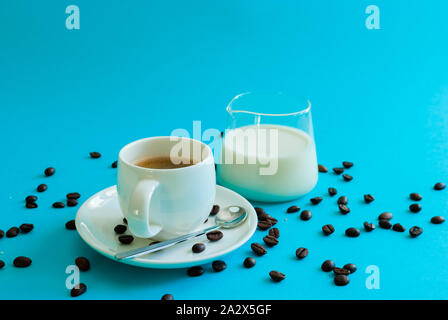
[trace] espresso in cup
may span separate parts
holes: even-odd
[[[157,157],[151,157],[140,160],[135,163],[138,167],[157,169],[174,169],[187,167],[195,164],[199,161],[189,158],[182,158],[161,156]]]

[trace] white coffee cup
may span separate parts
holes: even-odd
[[[211,149],[202,142],[188,138],[170,137],[153,137],[136,141],[127,145],[120,151],[118,173],[118,192],[120,205],[124,216],[127,220],[130,232],[137,237],[148,238],[153,238],[157,240],[167,240],[191,232],[203,224],[209,215],[214,203],[216,188],[216,182],[213,155]],[[156,169],[141,167],[136,165],[139,161],[152,157],[174,157],[194,159],[194,164],[184,167],[169,169]]]

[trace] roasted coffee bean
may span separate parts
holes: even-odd
[[[393,216],[390,212],[383,212],[383,213],[379,215],[378,219],[381,220],[390,220],[394,217]]]
[[[265,214],[265,210],[259,207],[256,207],[254,208],[258,217],[260,215],[262,214]]]
[[[302,259],[306,257],[308,255],[309,251],[307,248],[301,247],[296,250],[296,256],[298,259]]]
[[[126,245],[132,243],[134,239],[135,238],[131,235],[120,235],[118,238],[118,239],[121,243]]]
[[[84,271],[88,271],[90,268],[90,263],[88,259],[84,257],[79,257],[75,259],[75,263],[79,270]]]
[[[199,253],[203,252],[206,248],[205,244],[201,243],[197,243],[192,246],[192,251],[195,253]]]
[[[266,221],[269,216],[268,214],[264,213],[260,213],[258,216],[258,220],[261,221]]]
[[[390,229],[392,226],[391,222],[388,220],[384,219],[380,219],[379,222],[379,226],[384,229]]]
[[[38,198],[36,196],[32,195],[28,196],[27,196],[25,200],[27,204],[28,203],[31,203],[36,202]]]
[[[226,269],[227,267],[226,263],[224,261],[220,260],[217,260],[212,262],[212,267],[214,271],[219,272],[220,272]]]
[[[323,271],[328,272],[332,271],[335,267],[335,262],[331,260],[327,260],[322,263],[321,268]]]
[[[71,220],[69,221],[65,224],[65,228],[69,230],[76,230],[76,227],[75,220]]]
[[[162,296],[161,300],[163,301],[167,301],[174,300],[174,298],[172,294],[166,294]]]
[[[256,255],[261,256],[265,255],[267,252],[267,250],[260,244],[256,243],[252,243],[251,246],[251,248]]]
[[[316,205],[320,203],[323,199],[322,197],[313,197],[315,198],[311,198],[310,201],[313,205]]]
[[[256,261],[255,259],[251,257],[247,257],[244,261],[243,263],[244,267],[249,268],[251,268],[256,265]]]
[[[337,167],[339,168],[333,168],[334,173],[338,175],[339,175],[344,172],[344,169],[342,168]]]
[[[0,260],[0,269],[1,269],[5,266],[5,262],[2,260]]]
[[[357,268],[357,266],[356,265],[352,263],[347,263],[349,264],[344,265],[343,269],[345,269],[349,271],[350,273],[351,274],[356,272]]]
[[[55,168],[51,167],[50,167],[46,169],[45,169],[44,173],[47,177],[51,176],[56,172]]]
[[[335,228],[330,224],[326,224],[328,225],[324,225],[322,228],[323,233],[328,236],[329,235],[331,235],[335,230]]]
[[[122,234],[126,232],[127,228],[127,226],[123,225],[116,225],[114,228],[115,233],[118,234]]]
[[[208,240],[213,242],[221,240],[223,237],[223,233],[221,231],[217,230],[213,231],[211,231],[206,234],[206,236]]]
[[[392,230],[399,232],[404,232],[406,229],[399,223],[397,223],[392,226]]]
[[[79,193],[75,192],[73,193],[68,193],[66,196],[67,199],[72,199],[77,200],[82,196]]]
[[[41,184],[37,187],[37,191],[39,192],[43,192],[47,190],[48,188],[49,187],[45,184]]]
[[[80,283],[76,285],[71,289],[70,295],[71,293],[71,297],[77,297],[83,294],[87,291],[87,287],[84,283]]]
[[[367,194],[365,195],[364,196],[364,200],[366,203],[370,203],[374,201],[374,197],[372,195],[368,194]]]
[[[342,161],[343,166],[348,169],[352,167],[353,167],[354,163],[353,165],[353,162],[344,161],[343,163]]]
[[[128,223],[128,222],[126,218],[123,218],[123,223],[127,225]]]
[[[422,209],[420,204],[416,203],[415,204],[411,204],[409,207],[410,211],[414,213],[418,213]]]
[[[442,190],[446,188],[444,187],[446,187],[444,183],[440,182],[438,184],[437,182],[434,186],[434,190]]]
[[[336,266],[333,270],[334,274],[337,275],[349,275],[350,273],[350,271],[346,269],[342,268],[337,268]]]
[[[23,224],[19,227],[21,232],[24,233],[28,233],[33,230],[34,226],[34,225],[29,223],[25,223]]]
[[[277,245],[279,242],[277,238],[273,236],[269,235],[268,235],[264,237],[263,238],[263,242],[264,240],[265,244],[271,247]]]
[[[62,208],[66,207],[65,206],[64,203],[60,202],[56,202],[52,204],[53,208],[59,208],[57,209]]]
[[[102,155],[98,152],[91,152],[90,155],[91,158],[96,159],[100,158],[101,156]]]
[[[212,209],[211,210],[210,215],[214,216],[215,215],[219,212],[220,208],[220,206],[218,205],[213,205]]]
[[[338,198],[337,203],[338,204],[347,205],[348,203],[348,198],[346,196],[342,196]]]
[[[329,189],[328,187],[328,192],[330,196],[333,196],[337,194],[337,190],[336,188],[330,187]]]
[[[334,283],[338,286],[344,286],[348,284],[349,283],[349,279],[347,275],[337,274],[334,279]]]
[[[283,281],[286,277],[283,273],[276,271],[270,271],[269,276],[270,274],[271,279],[276,282],[278,282]]]
[[[191,268],[187,269],[187,273],[190,277],[194,277],[201,276],[204,272],[203,268],[200,266],[195,266],[193,267],[189,267]]]
[[[11,227],[6,233],[6,237],[9,238],[16,237],[19,233],[20,232],[19,228],[15,227]]]
[[[0,239],[4,237],[4,231],[0,229]]]
[[[24,256],[20,256],[16,258],[15,258],[13,262],[14,266],[19,268],[23,268],[27,267],[31,265],[32,261],[30,258]]]
[[[318,167],[318,171],[322,173],[327,173],[328,171],[328,169],[324,166],[319,164]]]
[[[111,166],[113,168],[117,168],[118,166],[118,161],[114,161]]]
[[[278,221],[278,220],[268,215],[266,218],[266,222],[269,222],[271,225],[272,226],[276,225]]]
[[[445,218],[441,216],[435,216],[431,218],[431,223],[436,224],[440,224],[445,222]]]
[[[74,199],[68,199],[67,202],[67,206],[70,207],[74,207],[78,205],[78,201]]]
[[[269,235],[275,237],[275,238],[279,238],[280,234],[280,232],[278,228],[273,228],[269,230]]]
[[[31,209],[37,208],[38,206],[38,204],[34,202],[27,202],[26,204],[26,208]]]
[[[312,214],[311,211],[307,210],[303,210],[300,215],[300,219],[304,221],[307,221],[311,219],[312,218]]]
[[[369,232],[373,231],[376,227],[375,224],[367,222],[363,222],[365,223],[363,224],[366,231]]]
[[[343,179],[348,182],[352,180],[353,180],[353,176],[347,174],[343,174]]]
[[[410,195],[410,199],[415,201],[419,201],[422,200],[422,196],[420,194],[416,193],[411,193]]]
[[[346,236],[351,237],[358,237],[360,234],[360,230],[352,227],[347,229],[346,230],[345,232]]]
[[[423,231],[423,229],[417,226],[413,226],[415,227],[410,228],[409,232],[411,237],[414,238],[415,238],[421,235]]]
[[[205,225],[208,221],[208,217],[204,222]]]
[[[299,207],[294,205],[294,206],[289,207],[286,212],[289,213],[294,213],[300,211],[300,208]]]
[[[341,204],[338,205],[340,212],[344,215],[345,215],[349,213],[350,213],[350,209],[345,205]]]

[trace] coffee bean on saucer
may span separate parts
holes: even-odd
[[[27,267],[31,265],[32,261],[30,258],[23,256],[19,256],[14,259],[13,264],[14,266],[19,268],[23,268]]]
[[[422,200],[422,196],[420,194],[416,193],[411,193],[410,195],[410,199],[415,201],[419,201]]]
[[[90,268],[90,263],[88,259],[84,257],[79,257],[75,259],[75,263],[79,270],[84,271],[88,271]]]
[[[410,211],[414,213],[418,213],[422,209],[420,204],[416,203],[412,204],[409,207]]]
[[[23,224],[19,227],[21,232],[22,233],[26,233],[24,234],[28,233],[33,230],[34,226],[34,225],[29,223],[25,223]]]
[[[212,267],[214,271],[219,272],[220,272],[226,269],[227,267],[226,263],[224,261],[220,260],[217,260],[212,262]]]
[[[372,202],[374,201],[374,197],[372,195],[368,194],[367,194],[365,195],[364,196],[364,200],[367,204]]]
[[[251,257],[247,257],[244,261],[243,263],[244,267],[249,268],[251,268],[256,265],[256,261],[255,259]]]
[[[337,268],[336,266],[333,270],[333,273],[336,275],[349,275],[350,273],[350,271],[346,269],[342,268]]]
[[[111,166],[113,168],[117,168],[118,166],[118,161],[114,161]]]
[[[262,214],[265,214],[265,210],[259,207],[256,207],[254,208],[258,217],[259,216]]]
[[[172,294],[166,294],[162,296],[161,300],[163,301],[167,301],[174,300],[174,298]]]
[[[329,187],[328,190],[328,192],[331,197],[337,194],[337,189],[332,187]]]
[[[120,235],[118,238],[118,239],[121,243],[126,245],[132,243],[134,239],[135,238],[131,235]]]
[[[77,200],[82,196],[79,193],[75,192],[73,193],[68,193],[66,196],[67,199],[72,199]]]
[[[52,204],[53,208],[59,208],[57,209],[62,208],[66,207],[65,206],[64,203],[60,202],[56,202]]]
[[[26,208],[31,209],[37,208],[38,206],[38,204],[34,202],[27,202],[26,204]]]
[[[69,230],[76,230],[75,220],[71,220],[69,221],[65,224],[65,228]]]
[[[266,218],[266,222],[269,222],[271,225],[272,226],[276,225],[278,221],[278,220],[268,215]]]
[[[340,212],[344,215],[345,215],[349,213],[350,213],[350,209],[345,205],[341,204],[338,205]]]
[[[220,206],[218,205],[213,205],[212,209],[211,210],[210,215],[214,216],[215,215],[219,212],[220,208]]]
[[[346,236],[351,237],[358,237],[360,234],[360,230],[352,227],[347,229],[346,230],[345,232]]]
[[[203,252],[206,248],[205,244],[201,243],[197,243],[192,246],[192,251],[195,253],[199,253]]]
[[[128,222],[126,218],[123,218],[123,223],[127,225],[128,223]]]
[[[118,234],[122,234],[126,232],[127,228],[127,226],[123,225],[116,225],[114,228],[115,233]]]
[[[300,208],[299,207],[294,205],[294,206],[289,207],[286,212],[289,213],[294,213],[300,211]]]
[[[19,228],[15,227],[11,227],[6,233],[6,237],[9,238],[16,237],[19,233],[20,232]]]
[[[286,277],[283,273],[276,271],[270,271],[269,276],[270,274],[271,279],[276,282],[278,282],[283,281]]]
[[[337,275],[336,275],[334,279],[334,283],[338,286],[344,286],[348,284],[349,283],[349,279],[347,275],[339,274]]]
[[[206,234],[206,236],[208,240],[213,242],[221,240],[223,237],[223,233],[221,231],[217,230],[213,231],[211,231]]]
[[[271,247],[277,245],[279,242],[277,238],[273,236],[269,235],[268,235],[264,237],[263,238],[263,242],[264,240],[265,244]]]
[[[436,224],[440,224],[445,222],[445,218],[441,216],[435,216],[431,218],[431,223]]]
[[[318,167],[318,171],[322,173],[327,173],[328,171],[328,169],[324,166],[319,164]]]
[[[343,166],[348,169],[352,167],[353,167],[354,163],[353,165],[353,162],[344,161],[343,163],[342,161]]]
[[[342,168],[333,168],[334,173],[338,175],[339,175],[344,172],[344,169]]]
[[[352,180],[353,180],[353,176],[347,174],[343,174],[343,179],[348,182]]]
[[[275,238],[279,238],[280,234],[280,232],[278,228],[273,228],[269,230],[269,235],[275,237]]]
[[[309,251],[307,248],[301,247],[296,250],[296,257],[301,260],[302,259],[306,257],[308,255]]]
[[[322,263],[321,268],[324,272],[328,272],[332,271],[335,267],[335,262],[331,260],[327,260]]]
[[[335,230],[335,228],[330,224],[326,224],[328,225],[324,225],[322,228],[323,233],[328,236],[329,235],[331,235]]]
[[[195,267],[191,267],[187,270],[187,274],[191,277],[194,277],[201,276],[204,272],[203,268],[200,266],[193,266]]]
[[[32,203],[36,202],[38,198],[36,196],[32,195],[28,196],[27,196],[25,200],[27,204],[28,203]]]
[[[83,294],[87,291],[87,287],[84,283],[80,283],[76,285],[71,289],[70,295],[71,293],[71,297],[77,297]]]
[[[205,219],[204,223],[205,225],[208,221],[208,218],[206,218],[206,221]]]
[[[2,260],[0,260],[0,269],[1,269],[5,266],[5,262]]]
[[[50,167],[46,169],[45,170],[44,172],[45,176],[49,177],[53,175],[55,172],[56,171],[55,168],[51,167]]]
[[[260,244],[256,243],[252,243],[251,246],[251,248],[256,255],[261,256],[262,256],[267,253],[267,250]]]
[[[440,182],[438,184],[437,182],[434,186],[434,190],[442,190],[446,188],[444,187],[446,187],[444,183]]]
[[[304,221],[307,221],[311,219],[312,218],[312,214],[311,211],[307,210],[303,210],[300,215],[300,219]]]
[[[399,223],[397,223],[392,226],[392,230],[399,232],[404,232],[406,229]]]
[[[384,229],[390,229],[392,226],[391,222],[388,220],[384,219],[380,219],[379,222],[379,226]]]
[[[0,239],[4,237],[4,231],[0,229]]]
[[[74,199],[68,199],[67,202],[67,206],[70,207],[74,207],[78,205],[78,201]]]
[[[97,159],[101,157],[101,154],[98,152],[90,152],[90,157],[94,159]]]
[[[316,205],[320,203],[323,199],[322,197],[313,197],[315,198],[311,198],[310,201],[313,205]]]
[[[343,269],[345,269],[349,271],[351,275],[352,274],[355,273],[357,269],[357,266],[356,265],[352,263],[347,263],[349,264],[344,265]]]
[[[48,188],[49,187],[45,184],[41,184],[37,187],[37,191],[39,192],[43,192],[47,190]]]
[[[383,212],[383,213],[379,215],[378,219],[381,220],[391,220],[393,217],[392,213],[388,212]]]
[[[348,198],[346,196],[342,196],[338,198],[337,203],[338,204],[347,205],[348,203]]]
[[[411,237],[414,238],[418,237],[419,236],[423,233],[423,229],[417,226],[413,226],[415,227],[410,228],[409,232]]]

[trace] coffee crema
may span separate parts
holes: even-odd
[[[135,162],[135,165],[145,168],[156,169],[174,169],[188,167],[198,163],[192,159],[184,158],[173,158],[166,156],[161,157],[149,157]]]

